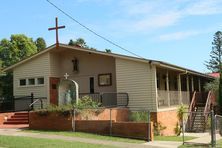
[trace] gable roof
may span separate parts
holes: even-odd
[[[198,75],[204,77],[213,78],[215,78],[211,76],[206,74],[189,69],[175,65],[161,61],[156,60],[152,60],[143,58],[139,58],[131,56],[124,55],[113,53],[109,53],[102,51],[88,49],[77,46],[72,46],[60,43],[59,46],[60,47],[61,47],[72,50],[76,50],[80,51],[93,53],[101,55],[109,56],[111,57],[124,59],[131,60],[139,62],[148,63],[153,64],[160,67],[164,67],[175,70],[187,73]],[[3,72],[12,71],[15,67],[19,66],[24,63],[25,63],[30,60],[43,54],[54,50],[56,49],[56,44],[53,44],[45,49],[26,58],[10,66],[5,68],[2,70]]]

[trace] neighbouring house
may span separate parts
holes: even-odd
[[[213,73],[212,73],[207,74],[213,77],[218,78],[220,77],[220,73],[219,72],[215,72]]]
[[[165,131],[165,135],[169,135],[172,134],[177,122],[176,111],[178,106],[182,103],[188,105],[192,102],[193,92],[204,92],[204,84],[214,79],[212,76],[192,70],[160,61],[139,58],[116,54],[87,49],[75,46],[70,46],[63,44],[59,44],[59,48],[53,45],[40,52],[29,57],[11,66],[4,69],[5,72],[13,71],[14,96],[26,96],[33,93],[35,97],[47,97],[45,104],[58,104],[58,95],[57,86],[61,79],[63,79],[65,74],[69,75],[69,79],[76,81],[79,85],[80,96],[88,94],[93,98],[99,94],[106,94],[106,104],[117,105],[122,101],[123,97],[128,97],[128,101],[125,105],[131,110],[151,110],[151,119],[155,122],[160,122],[165,125],[167,125],[167,129]],[[21,108],[21,102],[17,104],[15,103],[15,107]],[[128,94],[124,96],[121,93]],[[204,103],[206,104],[206,97]]]

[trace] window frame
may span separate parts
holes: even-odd
[[[43,77],[37,77],[36,80],[36,85],[38,86],[42,85],[41,86],[45,84],[45,78]],[[37,83],[39,82],[39,79],[43,79],[43,83],[41,84]]]
[[[98,86],[111,86],[112,84],[112,73],[105,73],[103,74],[99,74],[98,77]],[[103,76],[108,76],[109,78],[109,83],[102,84],[101,82],[102,80],[101,81],[102,77],[105,77]]]
[[[19,78],[19,85],[20,87],[24,87],[27,86],[27,80],[25,78],[21,78],[20,80]],[[24,80],[25,82],[25,84],[23,85],[21,85],[21,80]]]

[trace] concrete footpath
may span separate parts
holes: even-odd
[[[211,135],[208,133],[196,133],[195,137],[196,135],[196,137],[199,136],[198,138],[186,141],[186,142],[190,143],[205,144],[210,144],[211,142]],[[218,140],[222,139],[222,137],[218,134],[216,134],[216,140]],[[192,136],[194,135],[189,135]]]
[[[138,144],[134,143],[118,142],[106,140],[102,140],[86,138],[72,137],[59,135],[47,134],[39,133],[23,132],[22,130],[18,129],[0,129],[0,135],[13,136],[18,136],[27,137],[38,138],[51,139],[55,139],[67,141],[87,143],[94,144],[104,145],[104,147],[107,145],[116,147],[129,148],[176,148],[183,143],[180,142],[169,142],[157,141],[146,143]]]

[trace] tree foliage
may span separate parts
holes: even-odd
[[[13,34],[15,35],[11,35],[10,39],[2,39],[0,42],[0,90],[0,95],[2,95],[6,97],[12,96],[13,92],[13,76],[11,72],[5,74],[7,75],[3,76],[2,77],[1,69],[16,63],[17,62],[37,52],[37,47],[34,41],[30,38],[22,34]]]
[[[68,45],[75,46],[79,46],[85,48],[89,48],[84,39],[83,38],[79,38],[77,39],[75,40],[77,41],[74,41],[71,39],[68,44]]]
[[[0,42],[0,61],[2,62],[2,66],[3,68],[11,65],[37,52],[37,48],[35,44],[32,39],[33,38],[28,38],[28,37],[22,34],[17,34],[15,35],[11,35],[10,40],[4,39],[3,38]]]
[[[111,49],[105,49],[105,52],[110,53],[112,52]]]
[[[41,37],[40,37],[36,39],[35,44],[37,48],[37,50],[38,52],[45,49],[46,48],[46,44],[45,40]]]
[[[221,31],[217,31],[214,35],[214,38],[212,44],[213,45],[212,49],[210,53],[210,60],[206,62],[206,65],[209,70],[213,72],[220,72],[221,63],[222,49],[222,33]]]
[[[218,96],[218,104],[220,107],[220,112],[222,115],[222,63],[221,59],[222,55],[222,33],[221,31],[217,31],[214,35],[214,38],[212,44],[213,45],[212,50],[210,54],[210,59],[206,64],[207,68],[213,72],[219,72],[220,74],[219,82],[218,87],[219,87]]]

